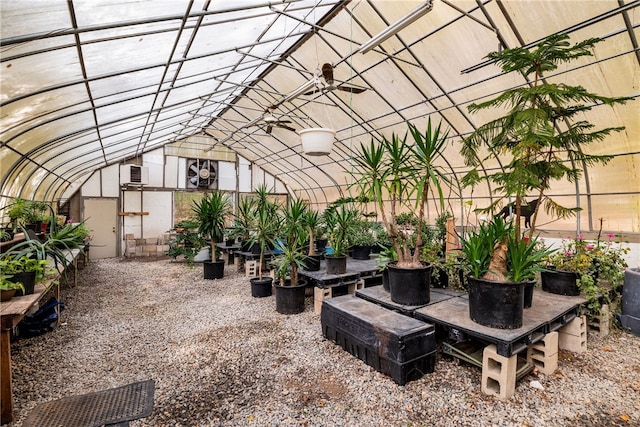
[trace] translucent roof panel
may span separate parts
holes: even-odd
[[[581,117],[599,127],[625,126],[626,130],[588,148],[591,153],[616,155],[610,165],[587,167],[578,184],[556,183],[550,192],[584,208],[577,226],[591,228],[604,213],[619,230],[640,232],[640,217],[618,214],[623,209],[637,210],[640,200],[640,100],[639,1],[607,0],[540,1],[536,0],[432,0],[433,9],[363,54],[358,49],[379,33],[427,1],[351,0],[244,0],[212,2],[208,0],[16,0],[1,2],[0,189],[2,196],[55,199],[69,194],[95,171],[163,146],[198,139],[201,157],[230,149],[284,183],[287,191],[320,206],[350,194],[355,152],[361,143],[406,131],[407,121],[424,128],[428,117],[448,128],[450,139],[444,161],[455,185],[448,194],[462,193],[462,199],[450,199],[452,209],[488,205],[495,190],[489,185],[461,191],[456,180],[468,170],[459,153],[461,139],[500,113],[488,110],[470,115],[468,104],[490,99],[506,89],[528,84],[523,75],[506,74],[484,58],[490,51],[521,46],[527,48],[553,33],[567,33],[573,43],[591,37],[603,38],[590,57],[584,57],[544,76],[548,81],[579,85],[604,96],[628,96],[637,98],[617,107],[596,106]],[[304,156],[297,131],[310,127],[331,127],[337,131],[334,149],[328,156]],[[505,160],[498,157],[483,163],[485,174],[502,167]],[[324,82],[321,70],[324,63],[333,65],[334,85]],[[550,227],[577,227],[575,221],[550,222]],[[265,119],[272,117],[288,126],[269,126]]]

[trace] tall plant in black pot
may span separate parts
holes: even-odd
[[[461,151],[466,163],[473,168],[463,179],[464,185],[473,186],[483,181],[496,184],[498,198],[484,211],[491,212],[506,199],[515,198],[515,220],[516,236],[520,236],[521,219],[524,207],[533,208],[528,235],[533,237],[539,210],[542,205],[548,214],[563,218],[574,216],[580,209],[561,205],[547,194],[554,181],[566,180],[570,182],[577,182],[582,174],[582,167],[608,163],[614,156],[590,154],[595,151],[587,146],[602,141],[611,133],[622,131],[625,127],[611,127],[593,131],[594,125],[582,119],[583,113],[598,105],[613,105],[627,102],[627,97],[610,98],[591,93],[580,86],[573,86],[544,79],[544,74],[555,70],[561,65],[581,57],[592,55],[591,50],[600,39],[592,38],[571,46],[568,35],[555,34],[542,41],[530,50],[522,47],[489,53],[487,58],[497,63],[505,73],[515,72],[525,77],[528,84],[519,85],[502,93],[494,98],[468,107],[471,113],[489,109],[506,109],[506,114],[480,126],[463,141]],[[487,158],[500,153],[503,166],[494,172],[481,176],[478,169],[484,160],[479,153],[488,153]],[[536,197],[529,206],[525,197],[532,192]]]
[[[285,238],[276,241],[276,246],[281,252],[274,260],[275,270],[277,281],[274,286],[276,290],[276,312],[283,314],[296,314],[304,311],[305,305],[306,280],[300,279],[298,271],[305,267],[306,258],[304,247],[307,236],[304,220],[307,210],[307,204],[298,198],[282,210],[282,234]]]
[[[389,234],[394,251],[397,255],[397,261],[389,264],[389,283],[392,302],[408,305],[423,305],[430,301],[429,285],[432,266],[419,261],[423,244],[422,231],[425,226],[425,207],[430,194],[436,194],[439,201],[440,210],[444,212],[444,200],[442,183],[450,183],[445,171],[442,158],[449,132],[442,132],[440,124],[434,127],[429,118],[426,131],[422,134],[414,124],[408,123],[409,131],[402,137],[392,133],[391,139],[385,138],[379,141],[372,139],[369,145],[361,144],[359,156],[355,158],[357,164],[354,174],[356,178],[355,184],[361,193],[377,203],[385,227]],[[417,223],[410,229],[398,227],[398,217],[402,207],[406,209],[417,209]],[[414,200],[415,204],[411,206],[406,205],[408,200]],[[416,239],[412,249],[410,243],[414,235]],[[412,142],[406,141],[411,134]]]
[[[328,274],[345,274],[347,266],[347,253],[354,227],[361,215],[359,211],[354,208],[348,207],[344,204],[340,204],[339,206],[325,210],[324,216],[327,227],[328,243],[333,253],[325,255],[326,270]]]
[[[537,239],[519,238],[513,224],[496,215],[491,221],[482,224],[475,230],[468,230],[461,239],[461,251],[464,256],[463,266],[467,272],[467,281],[469,289],[469,308],[470,318],[477,323],[491,327],[503,329],[514,329],[522,326],[525,291],[525,287],[534,285],[536,273],[544,270],[542,262],[551,252],[538,244]]]
[[[211,250],[211,261],[203,261],[204,279],[216,279],[224,277],[224,260],[219,258],[219,252],[217,248],[217,243],[223,240],[226,225],[226,221],[231,212],[231,203],[228,194],[217,190],[205,194],[201,200],[195,200],[192,206],[192,210],[198,222],[198,230],[204,238],[210,238]]]
[[[255,207],[253,217],[253,227],[251,239],[252,244],[258,246],[260,253],[258,269],[258,277],[250,278],[252,297],[265,297],[272,295],[272,277],[263,277],[263,267],[265,263],[265,252],[267,248],[273,247],[276,237],[279,236],[281,221],[279,214],[279,205],[270,199],[271,193],[264,185],[259,187],[255,191]]]
[[[308,235],[308,259],[306,265],[306,269],[309,271],[319,271],[322,257],[322,252],[318,251],[316,247],[316,238],[319,234],[321,229],[324,225],[323,215],[319,211],[308,208],[306,213],[304,216],[304,224],[307,229]]]

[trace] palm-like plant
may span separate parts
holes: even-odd
[[[304,261],[306,257],[303,251],[303,244],[307,235],[304,223],[304,219],[307,213],[307,205],[303,200],[297,199],[289,204],[282,212],[281,232],[284,237],[284,242],[280,241],[275,243],[282,252],[274,261],[277,266],[277,274],[284,286],[286,275],[288,274],[290,278],[290,285],[295,287],[298,283],[298,270],[304,266]]]
[[[611,127],[596,131],[592,131],[593,125],[578,118],[586,111],[597,105],[612,105],[626,102],[629,98],[608,98],[588,92],[582,87],[550,82],[544,79],[543,73],[555,70],[559,65],[583,56],[591,56],[591,50],[600,39],[592,38],[571,46],[568,35],[555,34],[542,41],[531,51],[524,48],[507,49],[501,52],[492,52],[487,57],[497,63],[505,73],[516,71],[526,77],[530,84],[507,90],[493,99],[469,106],[469,111],[474,112],[490,108],[509,108],[506,114],[479,127],[463,141],[461,152],[465,159],[466,164],[474,168],[462,179],[465,185],[476,185],[481,179],[477,169],[482,162],[478,154],[481,147],[486,147],[490,156],[510,154],[510,158],[501,170],[481,178],[494,182],[501,197],[484,210],[490,212],[505,199],[515,196],[516,232],[517,239],[521,237],[520,228],[521,208],[528,192],[535,192],[538,200],[529,229],[529,237],[533,236],[538,212],[543,200],[546,212],[559,217],[573,216],[580,209],[564,207],[550,198],[546,193],[553,181],[565,179],[571,182],[577,181],[583,171],[579,168],[597,164],[606,164],[613,156],[588,154],[584,147],[588,144],[601,141],[610,133],[621,131],[624,127]]]
[[[324,215],[327,226],[328,240],[334,256],[346,256],[348,248],[350,244],[350,237],[358,220],[360,219],[361,214],[357,209],[347,207],[343,203],[340,206],[334,209],[330,209],[326,210]]]
[[[281,219],[278,213],[279,205],[269,199],[271,193],[265,185],[258,187],[255,191],[255,198],[253,214],[251,243],[260,245],[260,256],[258,270],[259,279],[262,280],[262,268],[264,261],[264,254],[267,247],[274,244],[276,238],[280,230],[281,223]]]
[[[309,247],[308,256],[315,255],[315,245],[316,231],[322,226],[323,222],[323,217],[320,212],[312,209],[308,209],[304,217],[304,224],[307,228],[309,239]]]
[[[440,125],[433,127],[429,118],[427,129],[423,135],[413,124],[407,124],[414,144],[407,143],[407,133],[401,138],[394,133],[390,139],[385,138],[377,142],[372,139],[369,145],[361,144],[361,156],[355,158],[357,165],[355,173],[357,186],[362,195],[376,201],[385,227],[388,232],[398,258],[397,267],[416,267],[421,265],[419,258],[423,242],[421,238],[417,238],[413,256],[409,243],[411,232],[399,229],[398,219],[402,207],[418,209],[418,219],[415,231],[419,237],[424,226],[424,211],[429,194],[435,191],[439,198],[441,210],[444,210],[444,200],[441,182],[449,182],[444,170],[440,163],[449,133],[443,133]],[[406,200],[415,199],[415,206],[406,206]],[[385,194],[389,200],[385,202]],[[388,213],[385,204],[389,206]]]
[[[199,223],[198,230],[204,238],[209,237],[211,240],[211,262],[218,260],[218,252],[216,243],[223,240],[227,217],[231,214],[231,203],[228,194],[220,191],[213,191],[209,193],[206,193],[200,201],[195,200],[192,206],[192,210]]]

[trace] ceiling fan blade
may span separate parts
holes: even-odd
[[[283,125],[278,126],[280,127],[287,130],[294,132],[296,132],[296,129],[289,126]]]
[[[340,85],[336,87],[335,88],[339,90],[349,92],[354,94],[358,94],[363,92],[367,89],[344,84],[346,85]]]
[[[271,134],[273,127],[271,124],[269,124],[266,129],[266,133],[269,134]]]
[[[278,124],[291,123],[291,121],[289,120],[279,120],[275,123]]]
[[[301,95],[305,96],[312,95],[312,94],[320,92],[321,90],[317,88],[314,89],[314,90],[306,92]]]

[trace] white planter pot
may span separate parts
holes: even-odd
[[[311,128],[300,130],[299,133],[301,138],[303,153],[310,156],[321,156],[330,154],[333,144],[336,132],[332,129],[324,128]]]

